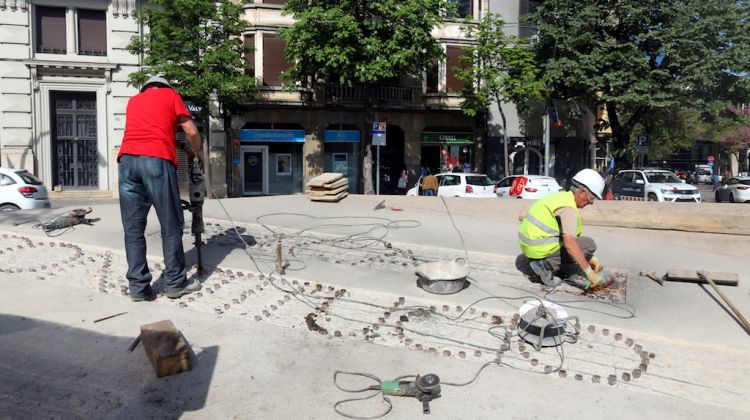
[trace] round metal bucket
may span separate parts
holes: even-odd
[[[464,288],[466,283],[466,279],[469,273],[469,267],[464,263],[459,263],[457,259],[456,261],[439,261],[424,263],[417,267],[416,273],[420,287],[431,293],[438,294],[450,294],[458,292]]]

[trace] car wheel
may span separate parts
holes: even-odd
[[[13,204],[7,203],[8,204],[4,204],[0,205],[0,212],[13,211],[15,211],[21,209],[17,206]]]
[[[730,193],[729,197],[729,201],[730,203],[734,203],[735,201],[733,193]]]
[[[720,203],[721,201],[720,195],[718,191],[715,194],[715,202]]]
[[[647,201],[658,201],[657,196],[653,193],[649,193],[647,199]]]

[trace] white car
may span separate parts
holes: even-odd
[[[721,183],[721,185],[715,192],[715,201],[718,202],[726,201],[733,202],[745,202],[750,201],[750,177],[732,177]]]
[[[701,202],[701,195],[696,187],[685,183],[672,172],[664,170],[623,170],[616,175],[611,186],[613,197],[616,200],[653,201],[676,202]]]
[[[495,192],[495,184],[486,174],[466,173],[445,173],[433,175],[438,179],[438,187],[437,196],[454,197],[465,197],[492,198],[496,197]],[[422,195],[421,186],[422,179],[421,175],[415,186],[407,191],[406,196],[412,196]]]
[[[47,190],[39,179],[27,171],[22,169],[16,169],[0,168],[0,211],[11,211],[21,209],[27,209],[50,208],[50,203],[48,197]]]
[[[496,193],[498,197],[509,199],[513,198],[518,199],[539,199],[562,190],[555,178],[539,175],[513,175],[502,179],[496,185]]]

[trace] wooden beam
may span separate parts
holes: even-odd
[[[697,270],[671,269],[667,272],[665,280],[708,284],[708,282],[699,276]],[[718,285],[738,286],[739,280],[739,276],[737,273],[723,272],[705,272],[706,275],[711,277],[714,283]]]

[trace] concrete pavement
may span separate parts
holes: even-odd
[[[331,379],[334,369],[364,371],[386,379],[405,374],[436,372],[444,381],[467,381],[482,363],[495,360],[500,341],[487,333],[493,313],[509,321],[523,297],[544,292],[515,270],[518,203],[499,200],[445,200],[461,236],[455,232],[441,199],[352,196],[337,204],[310,203],[304,196],[229,199],[222,202],[249,247],[250,258],[234,234],[234,226],[215,199],[207,203],[206,265],[202,295],[176,301],[161,298],[153,303],[133,304],[122,294],[124,263],[119,215],[116,205],[95,205],[92,217],[102,218],[95,226],[82,226],[49,239],[27,224],[12,226],[29,214],[0,215],[4,266],[0,276],[0,302],[4,318],[0,325],[0,375],[3,379],[0,407],[16,419],[36,415],[64,418],[97,416],[107,418],[179,417],[194,418],[337,418],[331,404],[352,396],[333,388]],[[701,286],[671,282],[663,287],[637,276],[637,271],[679,267],[740,272],[740,288],[724,288],[744,313],[750,313],[745,256],[750,240],[747,236],[585,226],[584,231],[598,240],[600,258],[609,266],[631,270],[626,303],[618,306],[577,296],[571,291],[558,291],[547,298],[568,304],[567,311],[581,318],[583,331],[578,343],[563,345],[565,378],[558,373],[544,375],[546,366],[556,367],[560,356],[550,348],[538,353],[514,339],[511,349],[502,354],[503,367],[491,366],[469,387],[443,387],[443,397],[433,403],[432,418],[478,418],[595,417],[736,418],[748,416],[747,336]],[[194,348],[198,362],[193,372],[156,380],[141,349],[131,354],[124,352],[141,324],[171,318]],[[457,295],[431,295],[415,286],[414,266],[422,261],[463,257],[467,248],[474,284]],[[148,250],[156,277],[161,269],[158,227],[154,218],[147,229]],[[418,401],[396,397],[390,418],[412,418],[421,413]],[[288,267],[284,278],[272,274],[276,244],[280,237]],[[346,407],[364,415],[383,409],[374,399],[370,405]],[[382,198],[405,211],[372,210]],[[401,296],[405,303],[383,322],[379,322]],[[129,313],[94,325],[91,320],[119,312]],[[328,317],[313,308],[330,299]],[[325,333],[309,330],[308,314]],[[423,316],[431,307],[447,316]],[[189,259],[194,257],[188,236],[184,237]],[[643,355],[646,351],[647,368],[640,372]],[[608,386],[609,375],[615,375],[617,382]],[[552,396],[540,405],[539,395]],[[275,287],[298,291],[291,295]]]

